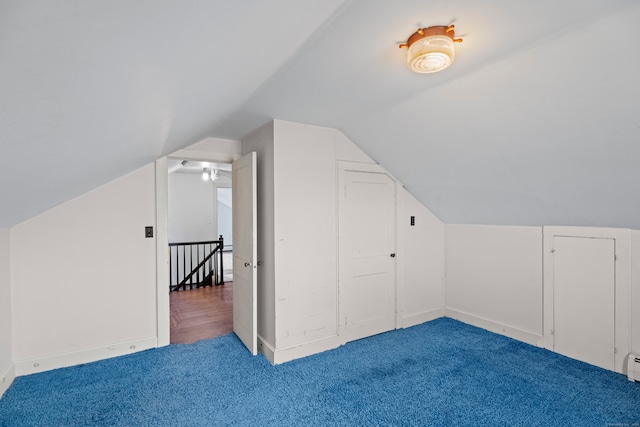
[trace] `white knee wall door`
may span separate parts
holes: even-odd
[[[606,369],[614,370],[615,354],[615,241],[611,239],[554,236],[554,350],[564,355],[596,365]]]

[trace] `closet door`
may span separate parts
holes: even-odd
[[[615,324],[614,300],[615,296],[615,239],[554,236],[553,259],[554,328],[554,350],[559,353],[609,370],[614,370]]]
[[[366,172],[344,171],[340,192],[339,207],[340,274],[341,286],[340,302],[345,342],[391,330],[396,328],[395,231],[395,183],[387,174]]]

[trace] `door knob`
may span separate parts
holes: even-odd
[[[251,262],[244,262],[244,266],[247,267],[248,267],[252,265]]]
[[[397,256],[396,255],[395,253],[391,253],[390,256],[391,257],[393,258]]]

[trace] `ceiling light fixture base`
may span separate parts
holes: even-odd
[[[462,38],[455,38],[454,24],[446,26],[433,26],[419,29],[408,38],[407,42],[399,45],[400,48],[408,48],[407,57],[407,66],[413,71],[417,73],[431,73],[440,71],[450,66],[454,59],[455,55],[454,44],[462,42]]]

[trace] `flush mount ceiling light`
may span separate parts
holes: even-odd
[[[450,66],[454,59],[455,55],[454,43],[462,42],[461,38],[455,39],[454,25],[447,26],[434,26],[419,29],[408,38],[407,42],[399,45],[400,48],[408,48],[407,57],[407,65],[409,69],[417,73],[432,73],[440,71]]]

